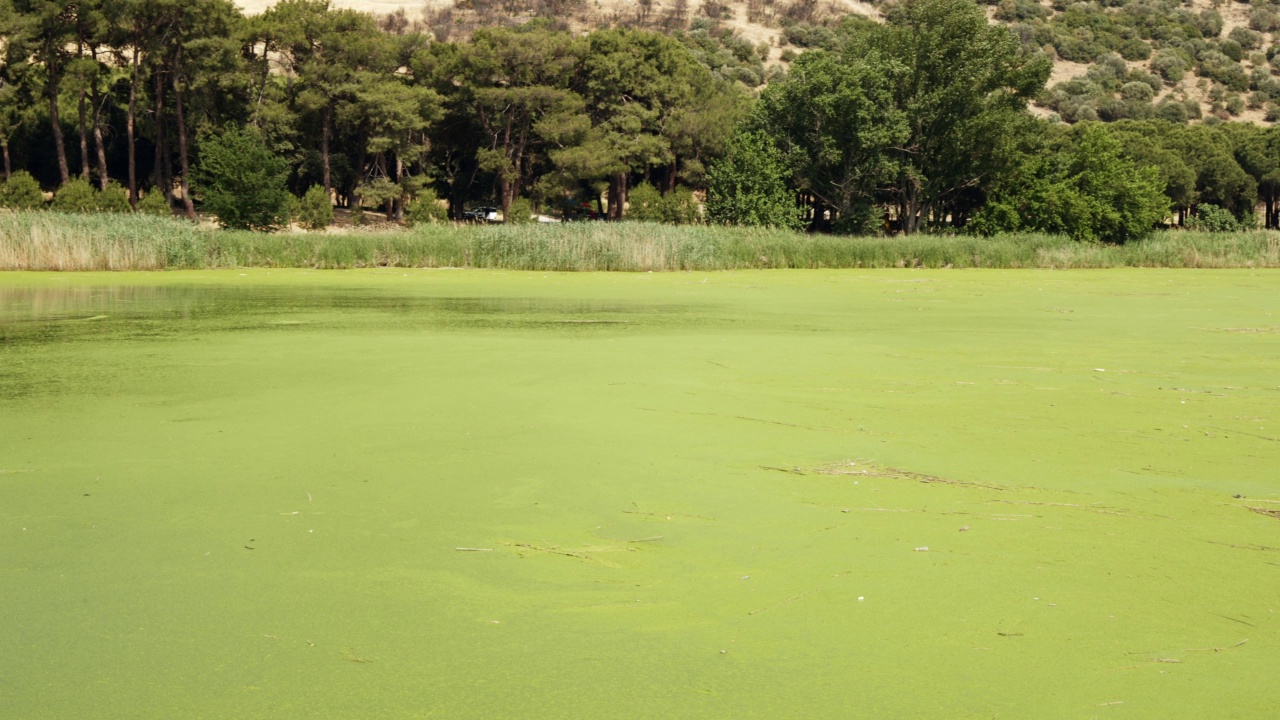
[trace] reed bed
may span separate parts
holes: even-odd
[[[46,212],[0,213],[0,270],[96,271],[263,267],[350,268],[385,266],[404,267],[460,267],[552,271],[662,271],[797,268],[1097,268],[1120,267],[1239,268],[1280,267],[1280,232],[1264,231],[1228,234],[1165,231],[1126,245],[1083,244],[1058,236],[1023,234],[990,237],[923,235],[904,237],[852,237],[802,234],[779,230],[701,226],[671,226],[633,222],[478,226],[441,224],[401,230],[257,233],[219,230],[174,219],[127,215],[68,215]]]

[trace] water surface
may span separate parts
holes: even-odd
[[[1243,271],[876,271],[610,275],[439,271],[0,275],[0,715],[7,718],[559,718],[1270,717],[1280,595],[1280,460],[1280,274]]]

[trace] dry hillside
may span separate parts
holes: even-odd
[[[1052,41],[1041,46],[1056,57],[1049,88],[1074,80],[1033,110],[1044,117],[1058,113],[1066,120],[1152,116],[1168,105],[1182,105],[1191,121],[1210,116],[1264,123],[1268,115],[1280,118],[1280,80],[1260,89],[1259,78],[1276,75],[1267,53],[1279,32],[1257,18],[1258,6],[1237,2],[1214,3],[1210,0],[1129,0],[1117,7],[1053,0],[1003,0],[985,7],[992,23],[1008,23],[1028,45],[1040,46],[1040,40],[1056,26],[1074,38],[1095,39],[1095,32],[1068,17],[1069,8],[1117,18],[1129,6],[1151,5],[1157,14],[1205,15],[1215,12],[1222,29],[1216,37],[1208,30],[1197,43],[1232,55],[1239,68],[1229,71],[1248,78],[1247,87],[1238,80],[1224,83],[1221,74],[1203,71],[1202,48],[1180,49],[1188,67],[1183,77],[1164,76],[1151,64],[1159,51],[1174,52],[1175,45],[1146,36],[1147,58],[1142,52],[1112,53],[1109,75],[1089,70],[1104,61],[1087,62],[1092,52],[1059,53]],[[702,17],[761,48],[766,65],[781,65],[813,43],[809,30],[832,27],[850,12],[879,20],[878,4],[848,0],[427,0],[410,4],[401,0],[333,0],[333,4],[388,17],[388,28],[426,28],[442,39],[465,39],[475,28],[545,17],[576,31],[619,24],[671,30],[685,28]],[[1136,106],[1124,88],[1138,80],[1151,86],[1150,111]],[[245,12],[258,13],[270,6],[269,0],[237,0]],[[1255,46],[1231,49],[1230,36],[1256,38]],[[1280,28],[1280,8],[1276,8],[1275,27]],[[1231,35],[1239,27],[1246,35]],[[1116,71],[1127,67],[1127,76]]]

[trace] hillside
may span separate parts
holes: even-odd
[[[1045,117],[1055,114],[1066,121],[1161,117],[1176,121],[1197,121],[1213,117],[1266,123],[1280,118],[1280,79],[1276,79],[1276,32],[1280,27],[1280,5],[1233,3],[1215,4],[1206,0],[1110,0],[1105,4],[1059,0],[1003,0],[985,7],[991,22],[1009,24],[1030,52],[1039,49],[1055,57],[1054,75],[1033,111]],[[881,4],[841,0],[428,0],[425,4],[390,0],[335,0],[334,6],[355,8],[382,16],[387,29],[427,28],[440,39],[463,39],[478,27],[517,23],[542,16],[577,31],[609,25],[638,26],[707,35],[715,40],[707,46],[709,64],[716,65],[715,53],[738,56],[719,60],[722,64],[755,66],[733,72],[749,86],[766,82],[771,67],[784,66],[797,52],[834,42],[832,29],[851,13],[878,21]],[[238,0],[247,13],[261,12],[272,3],[267,0]]]

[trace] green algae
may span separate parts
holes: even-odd
[[[0,714],[8,718],[421,718],[1270,717],[1270,684],[1280,657],[1280,520],[1257,510],[1279,509],[1280,275],[1247,271],[823,271],[608,275],[460,271],[249,272],[0,276],[0,691]]]

